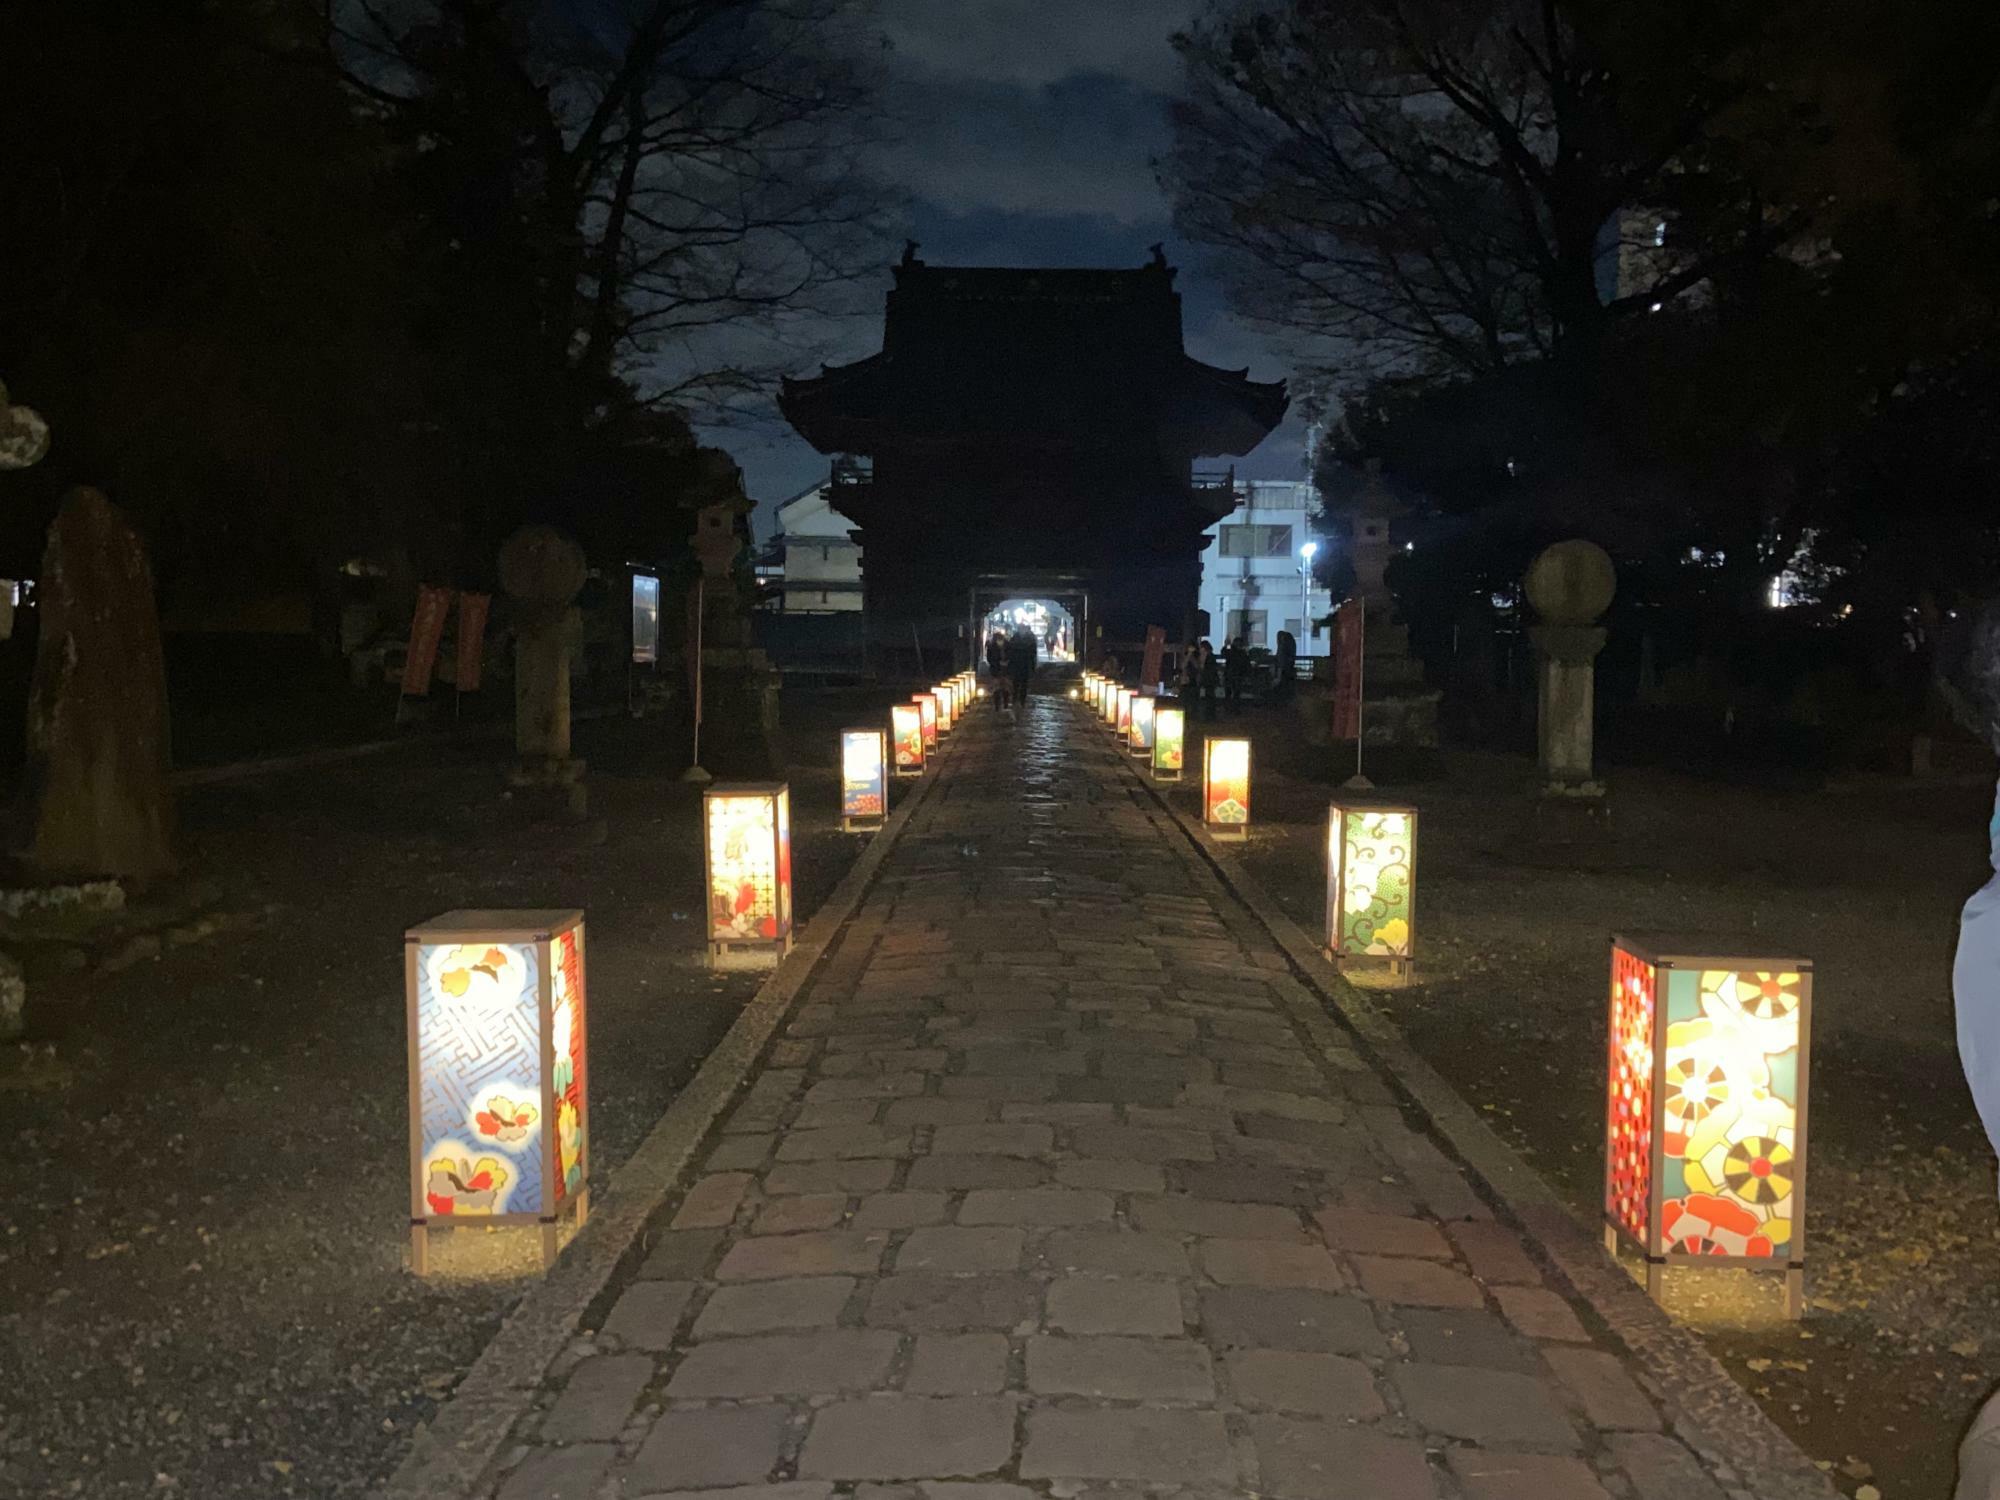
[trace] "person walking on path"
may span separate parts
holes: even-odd
[[[1296,637],[1289,631],[1281,630],[1277,636],[1276,652],[1278,674],[1272,696],[1274,701],[1280,704],[1290,703],[1295,691],[1297,646]]]
[[[1249,667],[1249,659],[1245,636],[1239,635],[1226,644],[1222,654],[1224,686],[1228,710],[1232,716],[1240,711],[1242,696]]]
[[[1200,643],[1198,663],[1196,670],[1201,696],[1203,718],[1210,723],[1217,719],[1217,695],[1221,680],[1221,666],[1209,643],[1205,639]]]
[[[1012,683],[1012,696],[1017,705],[1026,706],[1030,683],[1038,663],[1038,647],[1035,635],[1023,624],[1017,627],[1008,643],[1007,657]]]
[[[1009,683],[1008,639],[1002,632],[995,630],[986,642],[985,653],[988,671],[993,678],[997,707],[1004,710],[1010,707]]]

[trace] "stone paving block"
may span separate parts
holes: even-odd
[[[496,1500],[593,1500],[599,1485],[617,1454],[616,1446],[608,1443],[588,1443],[559,1448],[534,1449],[507,1477],[499,1489]]]
[[[1050,1269],[1127,1277],[1188,1277],[1192,1274],[1188,1258],[1177,1239],[1168,1235],[1139,1232],[1072,1230],[1053,1233],[1042,1246],[1041,1261]]]
[[[1033,1409],[1026,1418],[1026,1439],[1018,1467],[1022,1479],[1104,1479],[1179,1485],[1233,1485],[1238,1477],[1224,1419],[1216,1412],[1178,1409],[1098,1407],[1076,1409],[1066,1407]]]
[[[787,1408],[778,1404],[665,1412],[657,1418],[623,1477],[626,1493],[751,1484],[768,1479],[779,1462],[791,1416]]]
[[[942,1192],[906,1191],[874,1194],[863,1199],[852,1218],[852,1226],[858,1229],[902,1229],[943,1222],[947,1215],[948,1196]]]
[[[969,1075],[1000,1076],[1018,1075],[1039,1082],[1066,1076],[1080,1076],[1088,1071],[1089,1055],[1080,1051],[1035,1048],[1017,1044],[967,1048],[960,1056],[964,1072]]]
[[[1237,1166],[1245,1162],[1261,1166],[1286,1168],[1299,1173],[1325,1174],[1330,1178],[1342,1177],[1353,1168],[1357,1159],[1353,1153],[1337,1148],[1304,1144],[1263,1137],[1238,1136],[1226,1139],[1225,1148],[1229,1166]]]
[[[762,1183],[764,1193],[774,1196],[792,1194],[859,1194],[884,1190],[890,1185],[896,1170],[895,1161],[883,1159],[779,1164],[766,1173]]]
[[[1239,1087],[1223,1084],[1192,1083],[1182,1091],[1181,1102],[1192,1105],[1227,1109],[1238,1114],[1258,1114],[1311,1122],[1338,1123],[1346,1117],[1341,1103],[1327,1097]]]
[[[1092,1103],[1052,1100],[1040,1102],[1005,1103],[1000,1106],[1000,1117],[1005,1122],[1056,1125],[1115,1121],[1117,1106],[1106,1103]]]
[[[1215,1396],[1210,1354],[1202,1344],[1180,1338],[1074,1337],[1037,1336],[1026,1340],[1026,1378],[1028,1390],[1037,1395],[1076,1395],[1118,1400],[1207,1401]]]
[[[800,1040],[782,1040],[773,1044],[768,1061],[771,1066],[786,1069],[806,1067],[819,1052],[819,1042],[815,1039]]]
[[[890,1051],[905,1046],[907,1039],[903,1033],[895,1031],[880,1031],[869,1033],[850,1033],[826,1038],[825,1048],[829,1056],[842,1054]]]
[[[1495,1286],[1491,1293],[1510,1323],[1531,1338],[1588,1344],[1590,1336],[1567,1301],[1556,1293],[1541,1286]]]
[[[827,1078],[816,1083],[806,1092],[806,1103],[811,1104],[834,1103],[913,1096],[922,1094],[926,1076],[917,1072],[844,1078]]]
[[[1068,1133],[1069,1144],[1078,1155],[1156,1163],[1175,1161],[1209,1162],[1214,1158],[1214,1145],[1207,1134],[1190,1130],[1156,1129],[1116,1125],[1092,1124],[1073,1127]]]
[[[1179,1106],[1156,1107],[1132,1106],[1125,1111],[1125,1122],[1133,1127],[1194,1132],[1205,1135],[1234,1135],[1237,1130],[1236,1116],[1230,1112],[1209,1107]]]
[[[1486,1305],[1478,1284],[1456,1269],[1425,1260],[1355,1255],[1352,1259],[1362,1287],[1374,1299],[1387,1303],[1418,1306],[1478,1308]]]
[[[928,1482],[917,1487],[922,1500],[1035,1500],[1035,1492],[1021,1486],[1001,1483]],[[857,1500],[867,1499],[857,1490]]]
[[[562,1392],[543,1419],[537,1434],[542,1442],[564,1444],[615,1439],[623,1429],[640,1394],[654,1376],[654,1360],[645,1354],[623,1355],[600,1354],[580,1361],[572,1372]]]
[[[1261,1478],[1260,1493],[1291,1500],[1324,1500],[1333,1496],[1365,1497],[1369,1500],[1432,1500],[1438,1494],[1420,1442],[1318,1422],[1305,1422],[1283,1417],[1256,1417],[1250,1423]]]
[[[1272,1239],[1207,1238],[1196,1242],[1196,1257],[1207,1277],[1221,1284],[1272,1287],[1303,1287],[1327,1290],[1345,1290],[1348,1280],[1333,1257],[1320,1247]]]
[[[1327,1207],[1313,1216],[1330,1247],[1343,1252],[1379,1256],[1452,1259],[1452,1250],[1436,1222],[1412,1217],[1366,1212],[1344,1207]]]
[[[1042,1162],[998,1156],[927,1155],[918,1157],[911,1165],[906,1182],[913,1188],[958,1191],[986,1188],[1031,1188],[1045,1183],[1050,1176],[1051,1168]]]
[[[1462,1447],[1449,1450],[1448,1463],[1467,1500],[1610,1500],[1590,1466],[1577,1458],[1501,1452]]]
[[[1008,1329],[1033,1323],[1040,1311],[1041,1294],[1039,1284],[1023,1276],[976,1275],[972,1276],[925,1273],[901,1273],[880,1279],[868,1300],[865,1321],[871,1325],[934,1331],[966,1329]]]
[[[1024,1234],[1020,1228],[995,1226],[991,1227],[940,1226],[919,1228],[911,1233],[896,1253],[895,1265],[898,1272],[924,1271],[959,1274],[1016,1270],[1023,1254]]]
[[[1186,1195],[1224,1202],[1260,1203],[1303,1207],[1318,1203],[1324,1195],[1313,1174],[1297,1169],[1248,1165],[1237,1160],[1209,1165],[1179,1167],[1176,1173],[1176,1186]]]
[[[1365,1212],[1408,1218],[1419,1216],[1419,1207],[1413,1194],[1398,1181],[1357,1173],[1341,1181],[1337,1197],[1339,1206]]]
[[[909,1131],[893,1131],[877,1125],[857,1125],[811,1130],[793,1130],[782,1138],[776,1151],[779,1162],[796,1162],[829,1159],[849,1159],[905,1156],[911,1153],[911,1137]]]
[[[775,1133],[756,1133],[725,1137],[704,1162],[704,1170],[711,1173],[758,1168],[766,1162],[776,1141]]]
[[[1160,1194],[1166,1189],[1165,1176],[1162,1167],[1141,1162],[1092,1158],[1058,1163],[1055,1174],[1056,1181],[1060,1186],[1117,1193]]]
[[[959,1210],[960,1225],[1013,1224],[1054,1227],[1110,1221],[1114,1205],[1108,1193],[1061,1188],[985,1189],[970,1192]]]
[[[1099,1061],[1099,1075],[1107,1079],[1119,1081],[1133,1080],[1193,1084],[1211,1082],[1216,1077],[1216,1065],[1199,1055],[1184,1056],[1147,1051],[1123,1050],[1103,1052]]]
[[[715,1272],[720,1281],[764,1280],[839,1274],[864,1275],[876,1272],[891,1238],[887,1232],[841,1230],[785,1236],[757,1237],[740,1240],[730,1248]]]
[[[831,1329],[798,1334],[780,1334],[717,1340],[695,1345],[681,1361],[666,1389],[676,1399],[700,1399],[822,1395],[882,1388],[900,1340],[893,1331],[877,1329]]]
[[[1366,1364],[1341,1355],[1262,1349],[1235,1351],[1224,1357],[1229,1379],[1239,1404],[1346,1420],[1369,1420],[1381,1415],[1385,1408]]]
[[[754,1235],[789,1234],[834,1228],[840,1225],[846,1216],[848,1200],[846,1194],[814,1194],[771,1199],[759,1212],[749,1231]],[[882,1227],[860,1225],[856,1227]]]
[[[628,1488],[625,1493],[632,1500],[832,1500],[835,1488],[827,1482],[796,1482],[732,1487],[718,1489],[676,1490],[670,1494],[641,1495]]]
[[[1346,1149],[1351,1138],[1351,1129],[1344,1125],[1315,1120],[1300,1120],[1247,1112],[1238,1118],[1244,1134],[1262,1139],[1280,1140],[1302,1145]]]
[[[856,1284],[852,1277],[813,1277],[722,1286],[713,1293],[694,1323],[692,1334],[697,1339],[723,1335],[741,1335],[836,1324]]]
[[[755,1179],[750,1173],[738,1171],[712,1174],[698,1179],[685,1196],[670,1225],[675,1230],[726,1227],[732,1222],[736,1211]]]
[[[1604,1436],[1608,1454],[1629,1479],[1639,1500],[1723,1500],[1723,1491],[1686,1446],[1674,1439],[1656,1433],[1614,1433]]]
[[[1539,1375],[1544,1370],[1537,1350],[1497,1317],[1481,1309],[1433,1309],[1407,1307],[1395,1309],[1394,1320],[1407,1340],[1414,1358],[1425,1363],[1478,1366]]]
[[[1049,1100],[1056,1096],[1058,1083],[1075,1080],[1025,1076],[977,1076],[947,1075],[939,1082],[939,1093],[945,1098],[966,1098],[1003,1102],[1029,1102]]]
[[[1139,1228],[1158,1233],[1267,1238],[1304,1242],[1301,1219],[1297,1213],[1284,1207],[1255,1204],[1238,1204],[1178,1195],[1135,1199],[1131,1206],[1132,1219]]]
[[[1009,1348],[1006,1336],[996,1333],[926,1334],[917,1338],[903,1390],[913,1395],[986,1395],[1000,1393],[1007,1383]]]
[[[1211,1342],[1223,1348],[1259,1348],[1358,1355],[1382,1355],[1389,1348],[1376,1323],[1370,1305],[1356,1297],[1313,1290],[1225,1287],[1202,1289],[1199,1299],[1202,1324]]]
[[[1067,1277],[1051,1282],[1047,1294],[1047,1326],[1074,1334],[1180,1335],[1185,1329],[1179,1286],[1172,1282],[1089,1277]]]
[[[820,1409],[814,1417],[798,1462],[801,1477],[841,1480],[888,1480],[980,1475],[998,1471],[1012,1454],[1016,1409],[1011,1398],[932,1398],[901,1396],[842,1402]]]
[[[811,1101],[801,1105],[791,1124],[794,1129],[817,1129],[872,1124],[883,1110],[885,1101],[873,1098],[854,1100],[833,1100]]]
[[[1219,1081],[1232,1086],[1307,1095],[1325,1092],[1330,1088],[1320,1070],[1308,1063],[1285,1065],[1234,1062],[1222,1064]]]
[[[883,1115],[883,1123],[891,1129],[907,1129],[912,1127],[978,1123],[990,1119],[995,1108],[988,1100],[925,1097],[898,1100],[889,1105]]]
[[[1054,1149],[1054,1131],[1051,1125],[1024,1123],[942,1125],[936,1128],[931,1145],[933,1154],[1008,1157],[1038,1157]]]
[[[1512,1284],[1538,1286],[1543,1282],[1542,1272],[1523,1246],[1520,1237],[1511,1229],[1491,1221],[1462,1221],[1449,1224],[1447,1232],[1477,1278],[1491,1285]]]
[[[1542,1354],[1582,1409],[1590,1424],[1601,1430],[1659,1431],[1662,1421],[1652,1402],[1627,1374],[1620,1360],[1608,1352],[1595,1349],[1543,1346]]]
[[[1055,1097],[1068,1102],[1108,1104],[1114,1106],[1168,1107],[1176,1101],[1184,1086],[1171,1080],[1111,1079],[1099,1077],[1070,1077],[1057,1080],[1053,1093]]]
[[[821,1059],[818,1068],[820,1078],[859,1077],[874,1074],[920,1073],[942,1071],[947,1064],[947,1056],[943,1049],[909,1048],[895,1048],[877,1051],[867,1050],[847,1051]]]
[[[1432,1434],[1465,1439],[1490,1447],[1571,1452],[1581,1447],[1577,1434],[1548,1382],[1519,1374],[1477,1368],[1412,1363],[1395,1365],[1391,1376],[1410,1418]]]
[[[615,1302],[601,1329],[602,1334],[634,1349],[662,1351],[672,1347],[676,1331],[695,1290],[692,1283],[647,1280],[633,1282]]]
[[[643,1279],[690,1280],[702,1275],[721,1247],[726,1234],[720,1230],[670,1231],[660,1234],[654,1239],[652,1248],[639,1273]]]

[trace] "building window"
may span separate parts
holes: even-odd
[[[1236,524],[1220,527],[1219,555],[1227,557],[1257,557],[1290,556],[1293,528],[1289,525],[1259,524]]]
[[[1267,611],[1259,610],[1250,611],[1236,610],[1227,612],[1226,641],[1233,641],[1241,635],[1247,647],[1262,647],[1268,644],[1266,637]]]

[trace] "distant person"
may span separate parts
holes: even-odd
[[[1024,707],[1028,701],[1029,686],[1038,664],[1039,649],[1035,634],[1024,625],[1017,628],[1008,642],[1007,657],[1014,701]]]
[[[1204,721],[1213,722],[1217,719],[1218,690],[1222,681],[1221,665],[1209,643],[1204,639],[1199,646],[1197,673]]]
[[[986,642],[985,653],[988,671],[994,680],[996,707],[1007,710],[1011,705],[1009,682],[1008,637],[1001,631],[995,630]]]
[[[1224,687],[1228,710],[1233,715],[1240,711],[1242,696],[1250,665],[1246,637],[1240,634],[1226,644],[1222,654]]]
[[[1177,694],[1184,703],[1194,703],[1199,687],[1200,647],[1197,641],[1190,639],[1181,650],[1176,683]]]
[[[1277,666],[1277,681],[1273,691],[1273,700],[1280,704],[1289,703],[1295,692],[1297,646],[1296,637],[1289,631],[1281,630],[1277,636],[1276,650]]]

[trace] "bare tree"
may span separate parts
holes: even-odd
[[[576,377],[587,406],[619,380],[648,402],[694,406],[735,401],[765,387],[778,367],[796,363],[783,346],[803,321],[821,317],[879,257],[883,194],[860,167],[876,123],[870,109],[878,45],[858,0],[612,0],[586,7],[541,0],[321,0],[334,54],[353,87],[397,128],[419,160],[434,159],[424,200],[440,206],[451,251],[465,260],[471,298],[518,303],[481,309],[517,344]]]
[[[1659,304],[1800,233],[1805,214],[1771,215],[1743,186],[1756,120],[1780,107],[1757,82],[1757,63],[1787,8],[1645,0],[1609,5],[1580,0],[1218,0],[1176,43],[1188,67],[1190,93],[1175,109],[1175,147],[1161,167],[1185,234],[1230,253],[1240,310],[1255,320],[1338,340],[1349,374],[1481,374],[1531,358],[1588,364],[1609,325]],[[1664,223],[1672,253],[1650,243]]]

